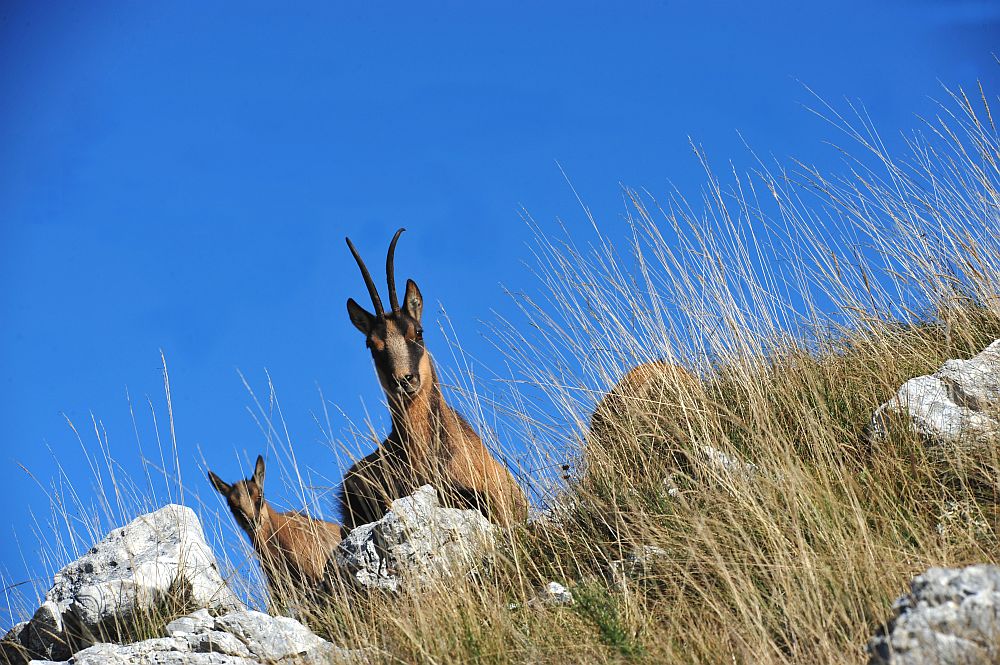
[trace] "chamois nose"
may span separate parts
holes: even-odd
[[[407,374],[403,375],[397,375],[394,379],[399,389],[405,392],[413,392],[418,388],[419,382],[418,378],[411,374]]]

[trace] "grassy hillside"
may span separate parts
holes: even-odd
[[[478,580],[414,598],[372,600],[370,604],[321,613],[314,621],[339,642],[380,644],[388,662],[780,662],[821,663],[864,662],[863,647],[913,575],[930,566],[997,561],[997,460],[932,457],[903,423],[896,423],[885,440],[872,440],[866,428],[873,412],[909,378],[935,371],[946,358],[969,358],[1000,335],[1000,208],[997,135],[987,105],[955,95],[901,160],[885,153],[877,136],[826,109],[847,140],[848,176],[835,180],[799,164],[792,173],[762,171],[724,186],[710,171],[701,209],[674,197],[665,203],[628,191],[633,243],[617,248],[599,236],[584,250],[573,240],[540,239],[536,257],[548,301],[519,300],[529,325],[500,323],[494,331],[526,383],[536,388],[518,396],[527,436],[538,443],[541,465],[569,466],[567,480],[547,495],[551,515],[515,532],[499,561]],[[569,585],[577,601],[569,607],[526,607],[525,602],[549,579]],[[601,403],[589,431],[593,403],[633,366],[654,362]],[[713,461],[705,446],[757,467],[730,473]],[[642,565],[618,563],[643,546],[662,549]]]
[[[309,624],[322,635],[345,646],[376,645],[386,662],[540,662],[825,663],[864,662],[863,647],[912,576],[930,566],[998,561],[998,460],[931,456],[901,422],[882,440],[872,440],[866,428],[873,411],[909,378],[934,371],[945,359],[970,357],[1000,335],[1000,143],[986,101],[955,94],[900,158],[888,154],[860,117],[849,120],[828,109],[824,112],[845,139],[845,177],[834,178],[797,164],[788,172],[775,167],[723,183],[706,166],[707,184],[701,205],[627,191],[632,242],[617,247],[596,233],[584,249],[573,239],[539,238],[537,267],[545,300],[516,297],[524,316],[515,323],[498,322],[493,333],[518,374],[517,395],[510,407],[539,464],[557,471],[527,474],[548,513],[504,539],[496,560],[477,578],[412,596],[366,598],[308,610]],[[551,579],[569,586],[577,600],[570,606],[527,605],[540,586]],[[593,406],[634,366],[654,362],[601,403],[590,428]],[[629,563],[629,554],[644,547],[661,548],[643,563]],[[718,453],[755,467],[726,469]]]

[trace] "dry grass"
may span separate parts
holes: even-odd
[[[529,479],[549,515],[513,531],[477,579],[453,582],[420,595],[343,597],[301,611],[316,631],[344,646],[374,646],[383,662],[524,662],[839,663],[864,661],[863,647],[911,576],[930,566],[998,561],[997,459],[933,459],[901,422],[886,440],[871,441],[866,428],[873,411],[911,377],[931,372],[947,358],[972,356],[1000,334],[1000,145],[985,99],[972,103],[961,93],[954,95],[901,160],[889,155],[859,114],[849,121],[828,107],[824,113],[853,146],[845,151],[849,175],[835,180],[801,164],[791,172],[765,168],[724,186],[708,168],[703,204],[698,209],[676,196],[661,202],[628,191],[630,242],[621,250],[594,230],[594,240],[582,250],[573,238],[539,238],[536,257],[543,298],[515,297],[521,314],[491,331],[515,370],[507,420],[533,448],[533,468],[556,467]],[[527,601],[549,579],[569,585],[577,600],[571,607],[528,606]],[[631,367],[656,361],[642,378],[598,410],[597,427],[587,432],[594,405]],[[622,579],[615,564],[645,545],[663,552]],[[707,447],[756,466],[755,471],[725,471],[705,452]]]

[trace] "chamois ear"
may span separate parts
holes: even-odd
[[[375,317],[358,304],[353,298],[349,298],[347,302],[347,309],[351,321],[354,326],[367,337],[371,332],[374,327]]]
[[[421,319],[423,304],[422,296],[419,289],[416,284],[412,279],[408,279],[404,299],[404,307],[408,315],[419,322]]]
[[[208,477],[214,488],[220,493],[224,495],[228,494],[231,488],[229,484],[225,482],[213,472],[209,470]]]
[[[262,456],[258,455],[255,466],[255,468],[252,479],[256,483],[258,487],[262,489],[263,487],[265,475],[265,463]]]

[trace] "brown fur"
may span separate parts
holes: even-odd
[[[392,500],[409,494],[426,483],[435,486],[449,505],[477,508],[492,521],[505,526],[523,520],[527,517],[527,503],[525,495],[508,470],[492,456],[480,438],[463,417],[445,403],[432,368],[428,371],[432,379],[422,391],[405,405],[390,398],[393,425],[391,433],[376,450],[353,465],[345,475],[341,493],[342,517],[347,528],[376,520],[383,516]]]
[[[211,483],[225,498],[237,522],[248,536],[257,554],[273,595],[290,588],[312,590],[322,588],[325,570],[334,550],[342,539],[342,529],[340,525],[310,517],[298,512],[279,512],[263,499],[264,460],[258,456],[253,477],[229,485],[210,470],[208,475]]]
[[[353,465],[345,475],[340,495],[342,518],[347,528],[377,520],[384,515],[392,500],[408,495],[424,484],[434,485],[447,505],[478,508],[492,521],[505,526],[527,518],[527,499],[508,469],[494,458],[468,422],[444,400],[431,359],[424,346],[421,325],[423,299],[415,283],[408,279],[402,307],[394,295],[393,251],[401,229],[390,246],[387,268],[392,311],[385,314],[364,264],[348,241],[369,287],[376,310],[373,316],[352,299],[348,299],[348,311],[353,324],[365,335],[380,383],[386,395],[392,420],[392,431],[376,450]]]
[[[697,384],[698,379],[683,367],[660,360],[655,360],[631,368],[619,382],[602,399],[595,408],[590,421],[591,438],[600,438],[625,425],[629,420],[629,415],[644,411],[643,403],[653,399],[659,401],[663,399],[663,389],[673,390],[690,388]],[[654,395],[649,395],[650,389],[657,382],[662,382],[662,389]]]

